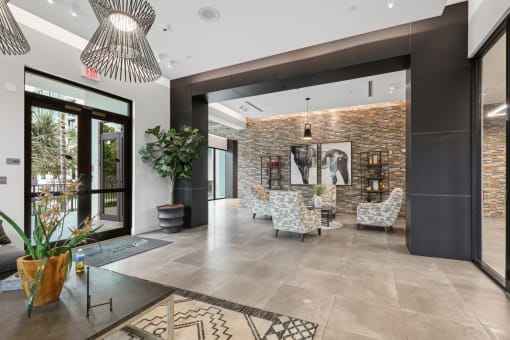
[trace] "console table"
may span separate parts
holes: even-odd
[[[1,338],[6,339],[35,339],[39,338],[64,340],[65,339],[85,339],[94,338],[103,334],[128,320],[141,311],[169,296],[173,292],[174,288],[113,272],[102,268],[90,267],[90,284],[93,303],[107,301],[111,296],[113,300],[113,313],[108,306],[91,309],[89,318],[86,317],[86,275],[70,272],[58,301],[48,305],[34,308],[31,319],[27,319],[26,306],[26,300],[22,291],[4,292],[0,294],[0,325],[2,325]]]

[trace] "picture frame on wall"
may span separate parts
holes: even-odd
[[[306,144],[302,145],[292,145],[290,148],[290,185],[314,185],[318,183],[317,178],[317,168],[318,146],[317,144]]]
[[[345,142],[327,143],[321,144],[321,184],[334,184],[338,186],[348,186],[352,185],[352,143],[350,140]]]

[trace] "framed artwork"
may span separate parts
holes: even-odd
[[[321,145],[321,184],[349,185],[352,185],[352,143],[350,142],[326,143]]]
[[[291,146],[290,165],[291,174],[290,175],[290,185],[313,185],[317,184],[317,157],[318,155],[317,150],[318,144],[307,144],[305,145],[297,145]]]

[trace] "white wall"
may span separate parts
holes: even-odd
[[[168,87],[155,84],[130,84],[103,78],[99,83],[82,78],[81,73],[80,50],[25,27],[22,28],[31,46],[31,51],[28,55],[15,57],[0,55],[0,176],[8,176],[8,185],[0,185],[0,208],[23,226],[24,199],[24,67],[26,66],[76,82],[84,84],[132,100],[134,105],[133,120],[133,207],[132,232],[137,234],[158,228],[155,206],[168,201],[168,187],[166,182],[158,177],[153,171],[140,161],[137,151],[145,141],[145,129],[161,124],[166,129],[170,124],[170,91]],[[21,158],[22,166],[6,166],[5,157]],[[22,240],[7,226],[6,231],[15,244],[22,246]],[[12,92],[14,85],[16,90]]]
[[[490,36],[503,20],[510,12],[510,0],[469,0],[469,23],[468,46],[468,56],[473,57],[483,44]]]

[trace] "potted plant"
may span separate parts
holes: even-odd
[[[168,130],[161,129],[160,125],[146,130],[145,133],[154,137],[155,141],[149,142],[142,146],[139,151],[142,161],[154,169],[161,178],[167,178],[169,182],[169,204],[165,204],[157,207],[160,226],[163,232],[170,233],[179,232],[183,223],[183,204],[174,204],[174,190],[175,182],[178,178],[183,179],[191,179],[192,161],[200,157],[200,153],[206,144],[206,139],[199,131],[188,126],[185,126],[178,131],[172,128]]]
[[[28,299],[28,317],[30,318],[33,306],[41,306],[56,301],[59,297],[67,274],[72,266],[72,249],[88,240],[91,235],[101,227],[93,228],[91,220],[87,217],[76,229],[68,228],[71,233],[70,237],[65,239],[64,231],[66,218],[70,213],[67,209],[67,204],[76,194],[79,182],[71,182],[64,193],[57,196],[50,193],[48,188],[44,189],[35,203],[34,223],[31,241],[23,231],[7,214],[0,210],[0,216],[9,223],[23,240],[28,254],[17,259],[17,269],[25,295]]]
[[[322,200],[321,196],[324,192],[325,189],[323,185],[315,185],[313,190],[314,194],[314,202],[315,208],[321,208],[322,206]]]

